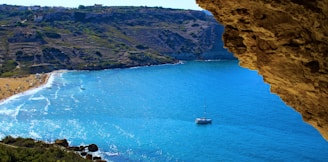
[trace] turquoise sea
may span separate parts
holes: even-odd
[[[51,77],[49,83],[43,87],[14,97],[0,104],[0,138],[10,135],[30,137],[51,142],[58,138],[67,138],[71,145],[89,144],[94,143],[98,145],[100,150],[97,154],[110,161],[182,161],[191,162],[208,161],[212,162],[223,161],[328,161],[328,144],[314,128],[303,122],[301,116],[291,108],[285,105],[277,95],[270,93],[269,87],[256,72],[239,67],[237,61],[194,61],[184,62],[180,64],[96,71],[69,71],[54,73]],[[207,105],[207,117],[212,118],[213,124],[199,126],[194,123],[195,118],[203,115],[203,106]]]

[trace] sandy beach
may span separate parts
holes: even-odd
[[[13,95],[18,94],[33,88],[36,88],[46,83],[50,75],[51,74],[34,74],[26,77],[16,78],[0,78],[0,101],[4,101],[3,100],[8,98]]]

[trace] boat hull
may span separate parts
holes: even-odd
[[[195,123],[198,124],[211,124],[212,122],[212,120],[207,118],[196,118]]]

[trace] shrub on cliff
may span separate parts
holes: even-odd
[[[13,60],[7,60],[7,62],[6,60],[2,66],[0,66],[0,76],[5,77],[3,76],[7,73],[11,73],[10,72],[15,69],[18,64]]]

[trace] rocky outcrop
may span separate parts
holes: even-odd
[[[69,146],[68,141],[65,139],[56,139],[55,142],[56,145],[62,146],[66,148]]]
[[[97,145],[95,144],[91,144],[87,146],[82,146],[84,145],[78,146],[69,146],[67,139],[56,139],[54,144],[64,147],[66,150],[71,151],[75,151],[73,152],[77,153],[83,157],[87,160],[91,160],[99,162],[100,161],[107,162],[104,160],[102,160],[102,158],[98,156],[95,156],[91,153],[96,152],[99,150],[99,149]],[[84,149],[89,148],[86,150]]]
[[[8,136],[1,140],[0,142],[1,161],[32,161],[30,160],[37,161],[67,161],[82,162],[86,162],[92,160],[96,162],[106,162],[105,160],[101,160],[102,158],[98,156],[93,156],[92,152],[89,151],[85,152],[84,149],[88,146],[73,147],[75,146],[69,146],[67,139],[57,139],[54,143],[50,143],[36,140],[29,138],[25,138],[19,137],[15,138],[10,136]],[[86,156],[87,154],[90,160],[88,160]],[[95,147],[99,148],[96,145],[92,147]]]
[[[223,36],[225,45],[240,61],[240,65],[247,68],[257,70],[259,74],[263,76],[265,82],[270,83],[272,92],[278,94],[285,103],[289,105],[302,114],[304,120],[319,130],[323,137],[328,141],[328,0],[233,0],[196,0],[201,7],[212,12],[216,19],[225,26],[225,32]]]

